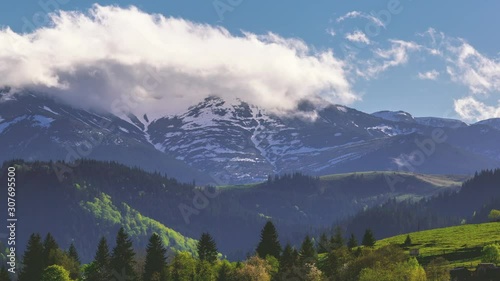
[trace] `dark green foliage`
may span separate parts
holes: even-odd
[[[405,246],[407,247],[412,245],[412,241],[410,235],[407,235],[407,236],[404,242],[404,246]]]
[[[118,275],[124,278],[129,278],[125,280],[137,281],[137,275],[134,269],[135,267],[135,254],[133,248],[132,241],[126,233],[124,228],[120,228],[116,238],[116,245],[112,252],[110,267],[112,274]]]
[[[342,276],[345,265],[353,259],[352,252],[344,246],[343,247],[330,251],[327,255],[326,264],[323,265],[322,271],[329,276],[334,280],[342,280]]]
[[[47,267],[53,265],[61,263],[58,259],[58,253],[59,247],[55,239],[51,234],[52,233],[48,233],[45,238],[43,245],[43,251],[44,267]]]
[[[281,246],[279,240],[277,231],[274,225],[270,220],[265,225],[261,232],[261,239],[257,247],[256,251],[259,257],[265,259],[269,255],[274,257],[279,260],[281,252]]]
[[[371,229],[367,229],[365,232],[364,237],[363,235],[362,245],[366,247],[372,247],[374,246],[376,242],[375,238]]]
[[[197,247],[198,257],[200,261],[206,261],[210,263],[210,264],[214,264],[217,260],[218,251],[217,248],[216,244],[214,240],[209,233],[203,233],[198,243]]]
[[[358,242],[354,234],[352,232],[351,235],[348,241],[347,246],[350,249],[352,249],[358,246]]]
[[[444,191],[431,198],[417,201],[412,200],[400,201],[395,199],[389,200],[385,203],[368,209],[357,214],[346,223],[349,231],[361,236],[366,228],[370,228],[381,237],[388,237],[404,233],[418,232],[424,230],[459,225],[464,218],[468,223],[483,223],[489,221],[488,215],[492,209],[500,209],[500,169],[488,170],[478,173],[472,178],[464,182],[460,191]]]
[[[143,277],[143,281],[154,281],[152,277],[156,274],[159,275],[163,272],[162,271],[166,265],[166,250],[162,244],[161,238],[158,234],[154,233],[149,239],[149,243],[146,250],[146,257],[144,270]]]
[[[299,253],[300,260],[302,264],[310,263],[314,263],[316,262],[317,254],[315,250],[314,243],[310,236],[306,236],[301,245],[301,247]]]
[[[296,249],[295,249],[288,243],[287,243],[283,251],[280,261],[279,275],[283,277],[288,275],[288,274],[294,270],[292,269],[298,265],[298,261],[299,255]]]
[[[85,273],[85,275],[88,281],[106,281],[111,279],[110,256],[109,249],[106,238],[102,237],[100,241],[95,255],[94,261],[90,264]]]
[[[81,262],[79,256],[75,247],[73,243],[72,242],[68,250],[68,256],[79,265],[81,264]]]
[[[326,233],[322,233],[320,236],[317,247],[317,250],[318,254],[327,253],[331,248],[330,242]]]
[[[330,244],[332,249],[339,249],[345,245],[345,240],[344,242],[343,234],[342,230],[340,226],[337,226],[334,231],[334,235],[332,236]]]
[[[9,273],[5,267],[6,266],[2,266],[2,268],[0,270],[0,281],[11,281],[11,279],[9,275]]]
[[[23,265],[19,275],[19,281],[27,281],[40,280],[43,271],[45,267],[44,264],[44,255],[43,246],[40,234],[32,234],[29,239],[27,247],[23,257],[22,263]]]

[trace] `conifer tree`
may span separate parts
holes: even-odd
[[[135,253],[133,249],[132,241],[126,233],[123,227],[119,231],[116,238],[116,243],[115,247],[112,252],[110,264],[111,271],[113,275],[117,275],[126,280],[137,281],[137,275],[134,269],[135,265]]]
[[[362,245],[366,247],[372,247],[375,245],[376,241],[372,231],[370,230],[372,229],[367,229],[365,232],[364,237],[363,235]]]
[[[90,266],[86,274],[87,277],[86,280],[93,281],[104,281],[111,280],[112,276],[110,266],[110,256],[109,249],[106,238],[102,237],[100,241],[95,255],[94,260]]]
[[[261,232],[261,239],[257,247],[256,251],[259,257],[265,259],[267,255],[272,256],[279,260],[281,252],[281,246],[279,241],[278,234],[274,225],[271,221],[268,221],[264,227]]]
[[[217,260],[218,251],[214,240],[209,233],[203,233],[197,245],[197,247],[198,257],[200,261],[206,261],[210,263],[210,264],[214,264]]]
[[[352,249],[358,246],[358,242],[354,234],[352,232],[351,235],[348,241],[347,245],[349,249]]]
[[[299,254],[300,260],[303,263],[312,263],[316,261],[316,252],[314,247],[314,243],[311,238],[307,235],[304,240],[301,246]]]
[[[43,244],[43,258],[45,263],[44,264],[44,268],[52,265],[59,264],[57,259],[58,257],[57,252],[59,249],[59,247],[55,239],[51,234],[52,233],[48,233],[45,238]]]
[[[9,273],[5,267],[6,266],[2,266],[2,268],[0,270],[0,281],[11,281],[11,279],[9,275]]]
[[[412,241],[410,235],[407,235],[406,240],[405,238],[404,246],[405,246],[407,247],[412,245]]]
[[[295,249],[288,243],[287,243],[283,251],[283,253],[280,260],[280,273],[286,273],[292,270],[293,267],[297,265],[297,253]]]
[[[344,246],[345,242],[343,237],[342,230],[340,226],[337,226],[335,229],[334,234],[331,239],[331,242],[330,242],[332,249],[339,249]]]
[[[27,281],[40,280],[42,273],[44,269],[43,250],[43,245],[39,234],[32,234],[29,239],[27,247],[22,260],[22,268],[21,268],[18,280],[21,281]]]
[[[331,248],[330,241],[329,241],[327,236],[326,233],[322,233],[319,239],[319,242],[317,248],[317,252],[320,254],[329,252]]]
[[[68,250],[68,256],[75,262],[79,265],[81,265],[81,262],[75,246],[74,247],[74,243],[71,243],[71,244]]]
[[[166,265],[166,250],[162,244],[161,238],[158,234],[154,233],[150,238],[146,251],[146,257],[143,275],[143,281],[153,281],[152,277],[156,274],[157,276],[161,275],[163,270]]]

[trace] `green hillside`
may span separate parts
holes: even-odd
[[[480,263],[480,252],[485,245],[500,242],[500,223],[487,223],[483,224],[472,224],[415,232],[409,234],[412,241],[412,246],[404,249],[409,252],[412,249],[419,249],[420,253],[420,261],[424,264],[437,257],[443,257],[449,261],[454,266],[474,266]],[[403,244],[408,234],[404,234],[381,240],[377,242],[376,246],[381,247],[390,244]]]

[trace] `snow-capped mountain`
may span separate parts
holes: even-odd
[[[457,120],[434,118],[414,118],[409,113],[387,111],[368,114],[341,105],[332,105],[316,110],[310,104],[304,103],[294,113],[277,115],[238,100],[230,102],[216,97],[209,97],[187,109],[185,113],[149,120],[148,115],[119,117],[106,113],[98,113],[74,108],[40,95],[25,93],[20,95],[2,96],[0,104],[0,144],[3,150],[0,160],[19,158],[35,160],[61,159],[70,161],[79,158],[91,158],[101,160],[111,160],[162,172],[185,181],[196,180],[200,183],[224,184],[245,183],[262,180],[271,174],[299,171],[313,175],[372,170],[408,170],[417,172],[462,174],[500,166],[500,131],[490,124],[481,123],[469,125]],[[442,142],[432,141],[436,131],[440,129]]]
[[[83,158],[114,161],[133,166],[138,166],[150,171],[157,171],[175,175],[179,180],[190,181],[194,180],[207,181],[211,180],[209,176],[166,154],[160,153],[148,142],[143,131],[133,124],[110,114],[92,112],[74,108],[46,97],[27,93],[5,96],[0,93],[0,161],[15,159],[36,160],[63,160],[70,162]],[[70,172],[72,166],[53,166],[62,173]]]
[[[388,111],[381,115],[370,115],[341,105],[332,105],[316,112],[297,112],[285,117],[272,114],[243,102],[230,103],[215,97],[210,97],[180,115],[164,117],[151,122],[147,130],[151,142],[159,149],[201,170],[209,172],[213,177],[225,182],[241,183],[263,179],[269,174],[299,171],[316,175],[363,170],[377,170],[402,169],[434,173],[469,173],[482,168],[495,166],[500,164],[494,154],[500,151],[500,147],[494,152],[480,153],[464,145],[456,146],[448,142],[437,144],[438,148],[421,163],[401,167],[401,160],[420,149],[417,143],[429,139],[437,128],[445,132],[468,126],[461,121],[436,118],[414,118],[408,113],[399,112],[395,115],[402,118],[392,118]],[[301,115],[316,115],[314,120],[301,117]],[[500,134],[493,132],[495,139],[500,140]]]

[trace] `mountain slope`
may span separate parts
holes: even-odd
[[[157,119],[149,118],[147,112],[138,117],[133,115],[119,116],[74,108],[46,97],[42,94],[25,91],[18,94],[0,94],[0,144],[5,150],[0,156],[0,160],[19,158],[30,160],[71,160],[85,158],[118,162],[152,171],[160,171],[185,182],[209,183],[216,185],[253,183],[265,180],[268,175],[299,172],[318,176],[335,173],[378,170],[386,170],[449,174],[473,174],[476,170],[500,167],[500,134],[491,121],[469,125],[457,120],[434,118],[415,118],[405,112],[383,112],[368,114],[340,105],[329,105],[319,109],[304,101],[295,111],[277,115],[239,100],[226,101],[216,97],[209,97],[177,115],[166,115]]]
[[[380,173],[376,172],[334,175],[323,178],[310,177],[298,174],[272,178],[263,183],[249,186],[234,186],[215,188],[204,188],[180,183],[156,173],[149,173],[114,163],[80,159],[71,174],[66,174],[60,182],[50,162],[40,162],[28,163],[15,160],[17,173],[19,218],[24,218],[19,230],[20,240],[27,241],[28,235],[34,232],[50,232],[65,245],[75,241],[84,258],[88,259],[93,255],[95,244],[102,235],[112,239],[118,228],[122,225],[131,234],[137,246],[145,245],[148,236],[154,231],[163,234],[165,244],[174,249],[193,250],[194,240],[185,237],[198,237],[207,230],[214,236],[221,252],[232,258],[243,258],[248,251],[252,251],[257,243],[258,234],[268,218],[272,218],[282,235],[283,241],[299,242],[310,229],[326,227],[361,210],[383,203],[389,198],[418,199],[435,195],[447,190],[456,190],[464,178],[459,176],[432,176],[390,172]],[[388,182],[388,178],[398,177],[399,181],[391,187]],[[6,175],[2,174],[0,181],[5,180]],[[2,169],[6,172],[7,162]]]
[[[378,170],[398,170],[431,173],[456,174],[471,173],[477,170],[500,166],[500,148],[486,141],[500,141],[500,130],[487,130],[479,125],[470,126],[457,120],[434,118],[414,118],[406,112],[379,112],[372,115],[342,106],[332,105],[316,111],[309,106],[303,106],[304,110],[284,116],[275,115],[240,101],[228,102],[216,97],[210,97],[179,115],[169,116],[152,121],[147,130],[151,140],[156,146],[166,153],[184,161],[197,168],[210,173],[223,182],[244,183],[262,180],[269,174],[299,171],[313,175],[321,175],[333,173]],[[421,154],[430,140],[433,146],[431,155],[424,155],[425,159],[415,159],[416,163],[408,167],[401,165],[401,158],[415,158],[415,153]],[[488,134],[488,138],[477,145],[477,140],[471,139],[482,132]],[[439,142],[433,140],[433,134],[440,134],[445,141]],[[316,116],[313,119],[302,116]]]
[[[150,171],[158,171],[176,176],[177,179],[187,182],[195,180],[203,182],[213,182],[209,176],[168,155],[160,153],[146,139],[143,131],[133,124],[111,114],[99,113],[73,108],[49,98],[27,92],[22,94],[10,95],[8,99],[0,102],[0,145],[2,149],[0,156],[0,161],[15,159],[38,160],[59,160],[72,161],[85,158],[116,161],[133,166],[137,166]]]
[[[377,242],[376,246],[381,247],[390,244],[403,244],[408,234],[412,240],[412,245],[406,249],[418,249],[421,255],[420,260],[426,263],[437,257],[442,257],[448,260],[452,266],[465,266],[476,265],[480,263],[481,251],[484,246],[500,241],[500,223],[486,223],[482,224],[477,224],[463,225],[429,230],[400,235],[381,240]]]
[[[66,248],[73,241],[83,261],[89,261],[95,253],[95,246],[102,236],[106,237],[111,244],[118,229],[123,226],[130,235],[136,247],[146,247],[148,237],[154,232],[160,234],[165,245],[171,250],[183,250],[195,252],[196,242],[192,239],[185,237],[176,231],[155,220],[134,208],[114,195],[108,195],[94,183],[111,184],[115,181],[111,178],[92,179],[88,176],[84,176],[85,173],[96,173],[98,169],[103,169],[107,164],[98,165],[83,163],[75,169],[75,173],[61,181],[57,177],[50,163],[39,162],[25,163],[16,161],[12,166],[16,168],[16,187],[17,216],[20,222],[17,229],[19,249],[23,249],[31,233],[38,232],[44,235],[50,231]],[[163,184],[173,190],[184,190],[184,185],[168,179],[163,179]],[[115,169],[104,169],[105,173],[115,172],[120,173],[124,171],[122,166],[111,164]],[[2,173],[0,180],[6,181],[6,173]],[[144,182],[148,182],[148,178],[140,176]],[[119,189],[114,186],[116,190],[113,194],[120,193]],[[3,171],[8,169],[4,164]]]

